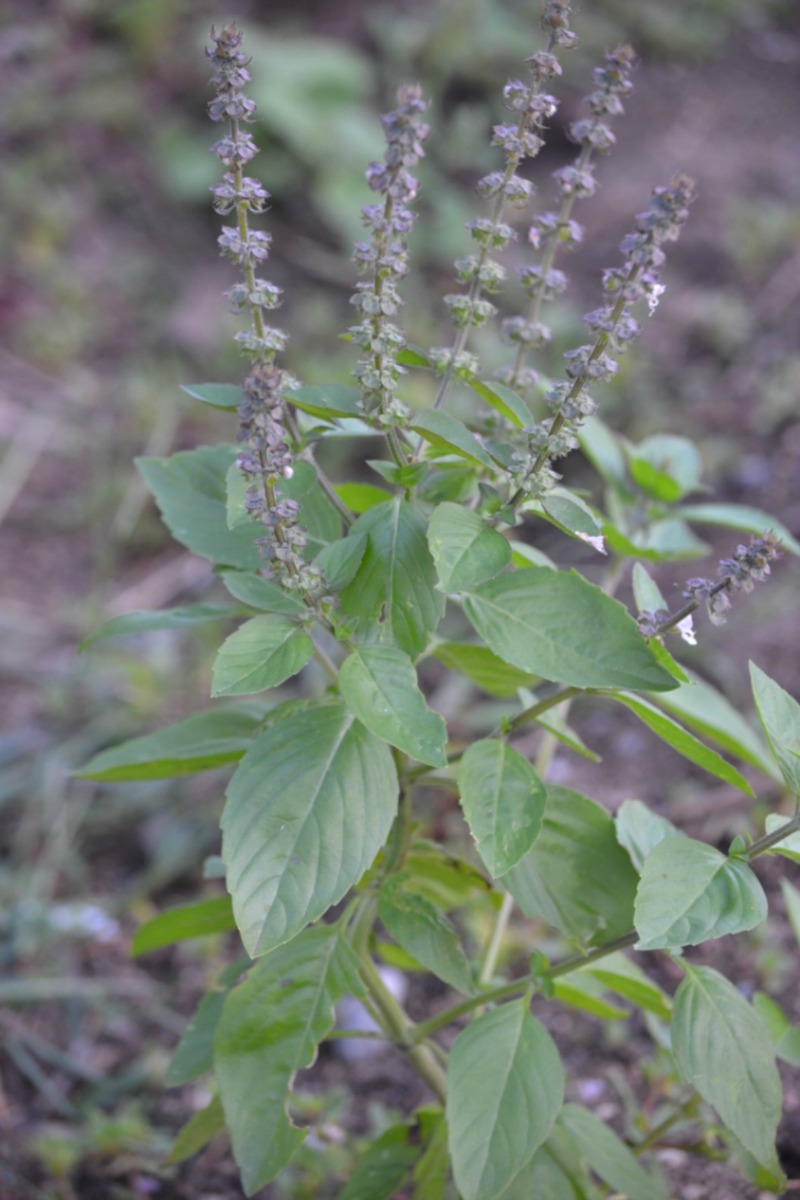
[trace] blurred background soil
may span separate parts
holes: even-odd
[[[205,1],[8,0],[0,5],[0,562],[0,1199],[239,1197],[241,1191],[220,1138],[197,1162],[167,1168],[163,1158],[177,1128],[208,1099],[203,1085],[163,1092],[164,1066],[199,994],[236,948],[217,938],[131,961],[130,932],[158,908],[214,890],[200,876],[203,858],[216,852],[224,775],[112,788],[73,780],[70,773],[99,748],[204,707],[218,629],[105,642],[78,655],[77,643],[112,615],[215,596],[209,568],[169,541],[131,460],[234,436],[231,420],[193,405],[180,383],[237,380],[242,374],[222,293],[232,275],[216,253],[217,222],[207,202],[218,164],[207,149],[218,133],[204,118],[208,73],[202,50],[211,23],[237,18],[245,30],[259,115],[255,171],[274,195],[266,223],[275,243],[268,276],[287,290],[281,321],[293,338],[286,365],[308,382],[347,381],[355,356],[339,336],[352,321],[350,247],[360,231],[364,165],[382,152],[378,118],[402,79],[419,79],[434,102],[406,316],[410,341],[446,344],[450,337],[437,296],[452,288],[452,258],[468,251],[463,223],[481,210],[472,185],[498,161],[487,140],[503,82],[540,43],[536,0],[350,0],[213,6]],[[600,194],[576,213],[587,228],[586,247],[567,264],[575,288],[554,316],[557,352],[580,340],[580,313],[597,305],[597,281],[652,187],[682,169],[696,177],[699,199],[666,271],[667,294],[616,384],[601,397],[603,418],[634,440],[655,432],[688,435],[702,450],[710,494],[766,509],[800,534],[800,13],[794,0],[597,0],[574,14],[582,44],[567,60],[550,142],[531,170],[546,204],[549,174],[574,154],[566,132],[604,49],[629,40],[641,59],[615,152],[599,165]],[[579,708],[581,734],[606,757],[605,770],[562,752],[557,779],[615,806],[632,795],[660,806],[689,832],[725,846],[739,830],[758,829],[774,798],[766,790],[755,809],[683,764],[626,718]],[[319,1067],[330,1094],[311,1078],[300,1115],[330,1132],[267,1197],[333,1196],[352,1163],[336,1132],[347,1126],[368,1135],[421,1095],[397,1054],[346,1067],[326,1048]],[[797,610],[798,564],[786,556],[769,586],[740,601],[723,630],[700,621],[699,646],[683,657],[748,711],[747,657],[800,696]],[[648,1040],[564,1011],[552,1021],[583,1099],[591,1093],[624,1130],[630,1090],[645,1099],[657,1085]],[[782,914],[776,863],[762,871],[777,917],[757,935],[714,943],[704,954],[748,991],[762,987],[800,1019],[798,949]],[[684,1200],[757,1196],[729,1168],[691,1156],[677,1143],[665,1165]],[[784,1149],[788,1174],[800,1175],[800,1105],[797,1072],[788,1071]],[[678,561],[659,568],[657,578],[669,598],[698,567]],[[706,574],[738,538],[710,537]],[[421,990],[411,995],[420,1012],[442,1000]],[[337,479],[362,469],[344,459],[331,465]],[[480,343],[488,362],[499,350],[489,334]],[[548,534],[548,552],[571,554]]]

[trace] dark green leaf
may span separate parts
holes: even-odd
[[[706,523],[745,531],[758,536],[763,536],[768,530],[772,530],[780,537],[783,547],[795,555],[800,555],[800,544],[783,524],[774,517],[758,509],[743,505],[710,503],[681,506],[677,511],[683,519],[701,524]]]
[[[702,468],[702,459],[694,444],[688,439],[672,435],[656,435],[646,439],[637,446],[629,458],[628,466],[632,477],[639,487],[650,496],[665,503],[673,503],[686,494],[699,488]]]
[[[373,733],[417,760],[432,766],[446,766],[447,727],[443,719],[429,708],[418,685],[416,670],[409,657],[394,646],[373,645],[355,648],[341,666],[339,676],[340,691],[348,706],[357,718]]]
[[[499,739],[483,739],[472,744],[467,750],[459,766],[458,779],[462,808],[481,857],[493,878],[501,877],[520,861],[533,845],[541,827],[546,801],[545,787],[529,761]]]
[[[414,1169],[413,1176],[414,1183],[413,1200],[444,1200],[450,1193],[445,1191],[449,1175],[449,1155],[447,1143],[447,1125],[442,1110],[419,1110],[418,1114],[424,1140],[424,1148]]]
[[[337,418],[358,417],[362,416],[361,403],[361,393],[357,388],[339,384],[308,385],[284,393],[284,399],[297,408],[311,415],[328,420]]]
[[[498,412],[518,428],[531,424],[533,418],[530,410],[525,401],[506,385],[493,381],[489,383],[471,379],[469,383],[470,388],[480,396],[487,404]]]
[[[213,769],[239,760],[251,744],[256,728],[265,715],[264,707],[257,705],[237,705],[197,714],[157,732],[132,739],[96,755],[76,774],[80,777],[113,782],[167,778]]]
[[[237,924],[248,952],[254,957],[291,938],[340,899],[358,882],[387,838],[396,811],[398,784],[390,749],[371,734],[339,703],[289,714],[258,736],[231,779],[222,818],[223,851]]]
[[[407,366],[430,367],[430,361],[425,352],[418,347],[410,345],[407,345],[396,354],[395,361],[401,365]]]
[[[386,490],[371,484],[354,482],[335,485],[335,491],[344,504],[354,513],[363,513],[384,502],[391,499],[391,493]]]
[[[745,777],[715,751],[701,742],[692,734],[645,699],[618,691],[610,698],[626,706],[653,732],[686,759],[752,797],[754,793],[751,786]]]
[[[216,1135],[224,1130],[225,1126],[224,1114],[219,1096],[214,1096],[205,1108],[194,1114],[178,1134],[166,1160],[166,1164],[173,1166],[183,1163],[210,1143]]]
[[[644,1170],[632,1153],[611,1128],[592,1112],[580,1105],[566,1104],[559,1119],[575,1138],[583,1157],[592,1169],[603,1181],[630,1200],[666,1200],[667,1194],[660,1182]]]
[[[453,855],[445,854],[438,844],[419,840],[414,842],[405,860],[404,865],[414,890],[423,895],[443,911],[449,911],[469,903],[478,896],[499,902],[496,892],[492,891],[489,882],[470,863]]]
[[[242,401],[242,389],[240,385],[209,383],[211,384],[202,384],[182,385],[180,389],[190,396],[201,401],[205,404],[218,409],[228,411],[237,409]]]
[[[235,928],[230,898],[226,896],[180,906],[164,911],[139,927],[134,936],[131,949],[133,955],[138,956],[180,941],[229,931]]]
[[[390,936],[425,968],[463,994],[471,995],[474,990],[471,968],[452,924],[435,905],[405,885],[408,873],[404,871],[402,879],[391,875],[384,883],[379,894],[378,915]]]
[[[194,1016],[184,1032],[171,1060],[165,1080],[166,1086],[173,1087],[192,1081],[213,1069],[213,1041],[228,989],[216,986],[203,996]]]
[[[183,629],[222,620],[229,620],[246,614],[246,610],[234,605],[194,604],[159,611],[140,611],[128,613],[114,618],[107,622],[80,644],[79,650],[82,651],[99,640],[111,637],[145,633],[155,630]]]
[[[287,1117],[285,1106],[295,1073],[312,1065],[319,1044],[333,1028],[335,1002],[347,993],[363,993],[357,974],[357,960],[335,926],[320,925],[299,934],[293,941],[275,950],[252,968],[246,979],[227,996],[215,1036],[214,1065],[235,1156],[248,1197],[277,1176],[303,1142],[306,1130],[295,1127]],[[279,1014],[279,1019],[265,1019],[267,1014]]]
[[[548,679],[579,687],[622,688],[664,691],[675,687],[675,680],[659,666],[626,608],[576,573],[554,572],[542,566],[508,573],[484,583],[466,595],[464,605],[467,618],[495,653],[515,666]]]
[[[368,638],[395,644],[414,660],[425,648],[430,634],[437,626],[444,607],[444,598],[436,589],[437,577],[426,539],[426,524],[421,514],[408,502],[397,497],[372,508],[358,519],[350,534],[366,533],[369,539],[366,552],[354,579],[341,593],[341,610],[344,615],[350,617],[358,633]]]
[[[298,673],[314,655],[314,645],[308,634],[289,618],[276,614],[253,617],[227,638],[218,652],[213,669],[212,696],[251,694],[276,686]]]
[[[220,577],[228,591],[237,599],[252,608],[287,615],[305,616],[308,611],[304,603],[299,597],[254,573],[238,571],[221,571]]]
[[[459,592],[475,586],[496,575],[511,561],[511,549],[505,538],[475,513],[459,505],[447,502],[439,505],[432,514],[428,532],[428,542],[442,588],[446,592]]]
[[[647,975],[622,953],[615,953],[604,958],[596,964],[582,969],[597,978],[605,987],[628,1000],[638,1007],[651,1013],[663,1020],[669,1020],[671,1009],[670,999]]]
[[[548,784],[546,808],[541,831],[528,854],[503,879],[504,885],[528,917],[540,917],[582,945],[596,944],[625,934],[633,925],[633,906],[638,878],[625,851],[617,844],[613,819],[600,805],[579,793]]]
[[[352,1175],[339,1195],[338,1200],[392,1200],[408,1175],[419,1154],[419,1149],[411,1140],[412,1129],[407,1125],[396,1125],[386,1131],[359,1156]]]
[[[531,1159],[548,1134],[563,1102],[564,1075],[557,1049],[543,1026],[529,1013],[527,998],[501,1005],[473,1020],[457,1037],[450,1053],[446,1110],[455,1182],[464,1200],[496,1200]]]
[[[771,749],[787,787],[796,796],[800,797],[800,705],[794,698],[751,662],[750,671],[753,693],[760,720]]]
[[[552,985],[552,995],[558,1001],[569,1006],[589,1013],[603,1020],[621,1019],[630,1016],[630,1010],[613,1004],[604,998],[607,988],[595,978],[587,974],[576,971],[564,978],[557,978]]]
[[[774,1138],[782,1107],[782,1090],[769,1037],[757,1015],[734,985],[712,968],[683,964],[687,974],[676,993],[671,1027],[673,1052],[681,1074],[718,1113],[721,1119],[761,1164],[780,1174],[774,1147]]]
[[[454,453],[480,466],[491,467],[493,462],[482,444],[461,421],[446,412],[432,409],[416,413],[411,428],[424,439],[436,447],[444,449],[447,453]]]
[[[727,934],[752,929],[767,918],[767,901],[758,879],[744,861],[729,858],[707,844],[683,836],[665,838],[654,847],[645,859],[635,905],[634,924],[640,938],[636,948],[640,950],[664,949],[675,950]]]
[[[194,553],[219,563],[244,569],[253,569],[262,565],[262,559],[253,541],[259,528],[254,524],[231,531],[227,524],[226,474],[237,453],[233,446],[220,445],[180,452],[168,458],[137,458],[137,467],[155,498],[164,520],[175,538]]]
[[[451,669],[464,675],[482,690],[493,696],[501,698],[516,696],[520,688],[533,686],[539,681],[539,677],[510,666],[486,647],[467,643],[445,642],[435,646],[431,654]]]
[[[366,534],[355,534],[334,542],[322,549],[314,561],[316,566],[322,571],[329,589],[337,593],[352,580],[363,558],[367,544]]]

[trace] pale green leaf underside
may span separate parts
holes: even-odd
[[[357,647],[342,664],[339,675],[339,685],[341,693],[351,711],[373,733],[417,760],[432,766],[446,766],[447,728],[443,718],[429,708],[419,687],[415,668],[409,657],[394,646],[373,645]]]
[[[229,785],[222,821],[224,858],[237,924],[248,952],[254,957],[288,940],[342,898],[368,868],[387,837],[396,811],[398,784],[390,749],[354,719],[342,703],[287,714],[262,733],[239,765]]]
[[[677,838],[669,837],[658,843],[645,860],[635,904],[634,924],[639,935],[638,950],[667,949],[674,950],[728,934],[751,929],[764,921],[767,915],[767,901],[758,879],[746,863],[723,855],[712,846],[683,836]]]
[[[540,830],[546,801],[546,793],[543,783],[527,759],[498,739],[483,739],[468,747],[459,767],[458,780],[463,812],[482,858],[492,876],[497,879],[515,866],[531,848]]]
[[[450,1054],[446,1111],[455,1181],[463,1200],[495,1200],[529,1162],[548,1134],[563,1103],[564,1075],[558,1052],[545,1028],[529,1013],[527,998],[498,1007],[472,1021],[457,1037]]]
[[[506,573],[479,586],[465,597],[464,607],[471,624],[495,653],[512,665],[551,680],[583,688],[632,688],[638,690],[667,690],[675,687],[675,680],[659,666],[626,608],[576,573],[554,572],[541,566]]]
[[[713,969],[686,965],[687,975],[676,993],[671,1027],[673,1052],[681,1074],[718,1113],[721,1119],[761,1164],[780,1173],[774,1147],[775,1134],[782,1107],[782,1091],[769,1036],[760,1019],[734,985]]]

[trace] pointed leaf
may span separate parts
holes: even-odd
[[[471,1022],[457,1037],[450,1053],[446,1110],[455,1183],[464,1200],[496,1200],[531,1159],[548,1134],[563,1102],[564,1075],[557,1049],[543,1026],[528,1012],[528,999],[501,1005]]]
[[[751,786],[745,777],[715,751],[701,742],[688,731],[645,699],[619,691],[610,698],[626,706],[654,733],[686,759],[752,797],[754,793]]]
[[[309,635],[290,619],[280,615],[272,614],[255,617],[246,622],[225,640],[218,653],[213,667],[212,697],[237,694],[252,694],[278,685],[298,673],[313,657],[314,645]]]
[[[229,897],[225,896],[176,907],[166,910],[138,928],[132,941],[131,952],[135,957],[177,942],[232,930],[235,926]]]
[[[437,577],[427,544],[425,522],[421,514],[408,502],[397,497],[372,508],[358,519],[350,533],[367,533],[369,541],[362,562],[353,580],[340,594],[341,611],[364,636],[395,644],[413,659],[423,651],[443,612],[444,599],[436,589]]]
[[[729,858],[705,843],[681,836],[660,841],[645,859],[635,905],[634,924],[640,938],[635,948],[639,950],[665,949],[674,950],[728,934],[752,929],[767,918],[767,901],[758,879],[744,861]]]
[[[773,754],[777,762],[787,787],[795,795],[800,797],[800,705],[794,698],[767,675],[751,662],[750,671],[753,693],[760,720]]]
[[[136,465],[155,498],[164,520],[175,538],[194,553],[210,559],[214,562],[245,569],[256,568],[263,564],[258,549],[253,543],[259,527],[254,523],[231,531],[227,525],[226,473],[238,454],[234,446],[220,445],[180,452],[167,458],[141,458],[136,460]]]
[[[506,539],[475,513],[459,505],[447,502],[439,504],[432,515],[428,532],[428,542],[443,590],[447,592],[459,592],[472,587],[498,574],[511,560],[511,549]]]
[[[307,615],[308,610],[300,598],[253,572],[235,571],[221,571],[220,576],[226,588],[234,597],[252,608],[286,615],[303,616]]]
[[[412,1129],[407,1125],[396,1125],[387,1130],[379,1137],[359,1156],[350,1179],[339,1193],[338,1200],[393,1200],[419,1155],[419,1150],[412,1140]]]
[[[666,1200],[667,1194],[660,1182],[644,1170],[632,1153],[611,1128],[592,1112],[584,1107],[574,1104],[566,1104],[559,1119],[576,1139],[582,1156],[593,1170],[603,1181],[630,1200]]]
[[[532,413],[525,401],[510,388],[503,384],[493,381],[489,383],[473,379],[467,384],[475,392],[491,407],[497,411],[519,429],[532,423]]]
[[[381,887],[378,904],[378,915],[390,936],[420,964],[461,993],[471,995],[474,989],[470,966],[452,923],[428,899],[403,885],[406,879],[391,875]]]
[[[242,403],[243,395],[241,386],[230,384],[207,383],[201,384],[181,385],[181,389],[190,396],[212,407],[225,411],[235,410]]]
[[[248,1197],[276,1177],[302,1143],[307,1130],[295,1127],[287,1116],[285,1106],[295,1073],[312,1065],[319,1044],[334,1026],[334,1003],[347,993],[362,994],[355,956],[335,926],[321,925],[299,934],[292,942],[277,949],[252,968],[247,978],[227,996],[215,1036],[214,1065],[233,1149]],[[277,1019],[266,1019],[267,1014],[275,1014]]]
[[[469,643],[444,642],[433,647],[432,655],[452,670],[464,675],[482,690],[493,696],[500,698],[516,696],[520,688],[533,686],[539,681],[539,677],[519,670],[505,662],[486,647]]]
[[[263,707],[254,705],[239,705],[199,713],[157,732],[132,739],[97,754],[76,774],[80,777],[113,782],[169,778],[216,768],[239,760],[249,747],[265,711]]]
[[[339,703],[288,714],[276,721],[256,739],[230,781],[222,819],[224,859],[237,922],[247,951],[254,957],[289,939],[339,901],[356,884],[386,840],[396,811],[398,784],[391,753],[387,745],[374,737]]]
[[[616,834],[618,842],[626,849],[637,872],[641,873],[644,862],[655,846],[666,838],[683,836],[681,832],[667,819],[653,812],[639,800],[625,800],[616,813]]]
[[[520,861],[533,845],[541,827],[546,801],[546,791],[543,783],[527,759],[498,739],[483,739],[468,747],[459,767],[458,780],[463,812],[480,854],[493,878],[501,877]]]
[[[143,611],[131,612],[111,619],[79,644],[78,650],[82,651],[98,641],[106,638],[145,633],[156,630],[166,630],[190,628],[211,622],[235,618],[246,614],[247,610],[235,605],[192,604],[159,611]]]
[[[757,536],[763,536],[766,531],[772,530],[780,537],[782,546],[793,554],[800,555],[800,543],[792,535],[786,527],[773,516],[756,508],[735,504],[710,503],[681,506],[677,511],[683,519],[701,524],[706,523],[745,531]]]
[[[599,804],[579,793],[553,785],[547,785],[547,802],[541,831],[528,854],[503,877],[503,884],[528,917],[540,917],[583,946],[607,940],[626,933],[633,925],[633,904],[638,879],[627,854],[617,843],[613,819]]]
[[[166,1086],[173,1087],[192,1081],[213,1068],[213,1041],[228,989],[221,987],[215,987],[203,996],[193,1018],[186,1028],[172,1057],[165,1080]]]
[[[328,420],[336,418],[358,417],[362,415],[360,391],[354,387],[338,384],[325,384],[304,386],[284,393],[284,399],[300,410],[314,416]]]
[[[462,422],[447,412],[431,409],[416,414],[411,427],[426,441],[449,452],[454,453],[480,466],[491,467],[493,462],[484,447]]]
[[[662,610],[668,611],[669,607],[665,600],[661,591],[644,566],[637,561],[634,565],[632,579],[634,595],[637,608],[640,613],[645,611],[656,612]]]
[[[219,1096],[214,1096],[205,1108],[195,1113],[179,1132],[165,1161],[167,1165],[179,1165],[197,1153],[210,1143],[216,1135],[224,1130],[225,1126],[224,1114]]]
[[[684,495],[699,488],[702,469],[702,461],[696,446],[686,438],[670,435],[656,435],[643,440],[630,455],[628,465],[631,476],[638,486],[649,495],[662,502],[673,503]]]
[[[601,553],[605,553],[602,529],[590,507],[583,501],[581,497],[565,488],[555,488],[537,508],[541,510],[541,516],[548,520],[558,528],[569,535],[590,544]]]
[[[391,493],[385,489],[366,483],[353,482],[335,485],[335,491],[346,507],[354,513],[363,513],[375,506],[391,499]]]
[[[782,1091],[769,1036],[757,1015],[734,985],[712,968],[683,964],[687,974],[676,993],[671,1027],[673,1052],[681,1074],[718,1113],[721,1119],[759,1162],[768,1168],[779,1170],[773,1144],[782,1106]]]
[[[421,1110],[419,1114],[425,1145],[413,1172],[414,1187],[413,1200],[443,1200],[451,1194],[445,1191],[449,1174],[449,1156],[447,1142],[448,1132],[444,1113],[440,1110]]]
[[[675,680],[659,666],[625,607],[574,572],[566,573],[535,567],[504,574],[481,585],[465,596],[465,612],[472,625],[494,652],[513,665],[551,680],[579,687],[627,687],[643,690],[667,690],[675,687]]]
[[[671,1009],[671,1001],[658,985],[654,982],[633,962],[621,953],[616,953],[603,959],[595,965],[581,969],[590,973],[610,990],[630,1001],[638,1007],[655,1015],[664,1020],[669,1020]]]
[[[655,698],[658,705],[679,718],[702,735],[741,759],[768,774],[776,774],[776,770],[763,743],[743,717],[717,689],[694,673],[689,673],[689,680],[667,693],[660,694]]]
[[[367,538],[365,534],[356,534],[334,542],[323,548],[314,561],[316,566],[320,568],[330,589],[337,592],[350,583],[362,561],[367,545]]]
[[[373,733],[417,760],[432,766],[446,766],[447,728],[443,718],[429,708],[418,685],[416,670],[409,657],[394,646],[373,645],[355,648],[341,666],[339,677],[340,691],[351,711]]]
[[[557,978],[553,983],[553,997],[560,1002],[576,1009],[587,1012],[603,1020],[621,1019],[630,1016],[630,1009],[615,1005],[605,998],[605,993],[609,990],[599,981],[590,975],[575,970],[565,978]]]

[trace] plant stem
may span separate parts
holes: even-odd
[[[637,1157],[658,1143],[663,1135],[676,1125],[693,1115],[698,1103],[698,1096],[695,1094],[682,1104],[678,1109],[652,1129],[642,1140],[635,1145],[630,1147],[631,1153]]]
[[[774,846],[786,839],[791,834],[800,830],[800,813],[796,813],[786,824],[752,843],[741,855],[749,861],[754,858],[768,851]]]
[[[478,987],[485,987],[494,974],[500,949],[514,905],[513,897],[507,892],[503,895],[501,907],[498,913],[482,959],[478,977]]]

